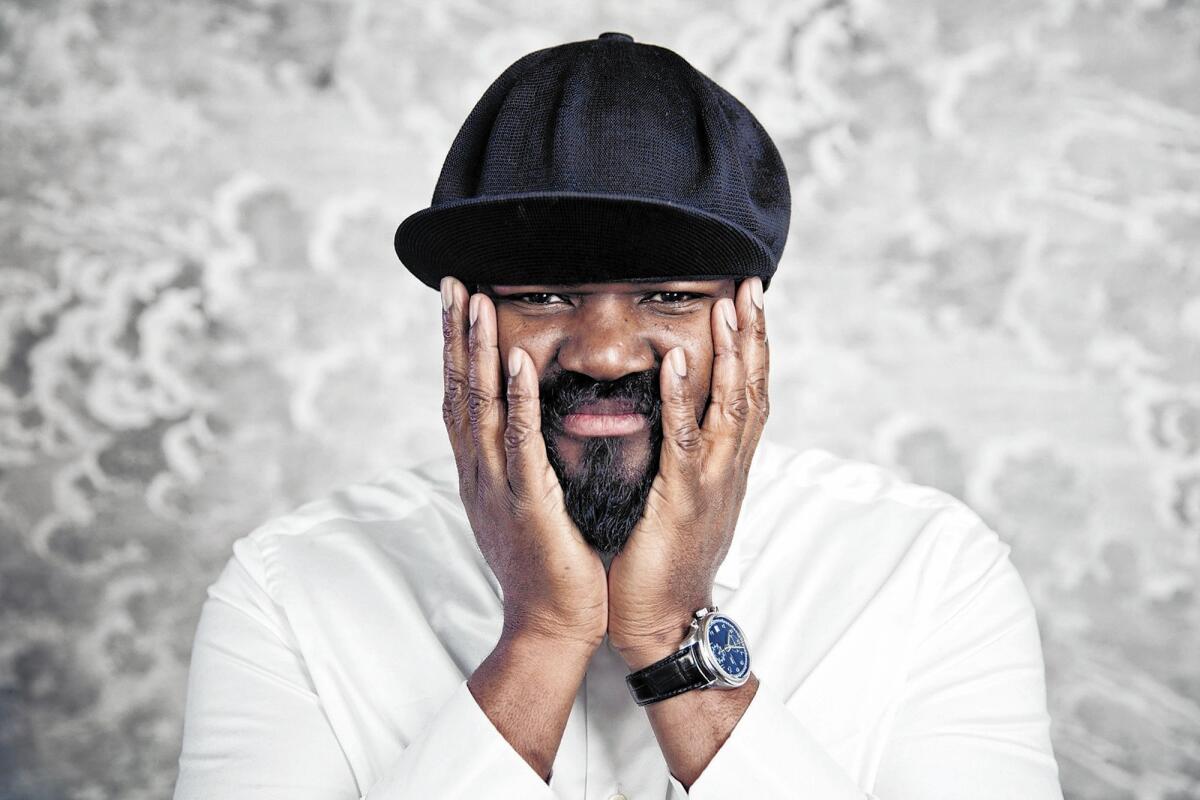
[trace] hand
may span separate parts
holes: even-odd
[[[461,498],[479,546],[504,591],[504,636],[528,636],[574,643],[595,649],[603,639],[607,622],[607,592],[604,567],[566,512],[562,489],[548,459],[542,433],[537,371],[530,356],[518,346],[511,349],[507,387],[503,390],[494,305],[488,296],[478,293],[468,299],[476,308],[475,324],[469,322],[467,289],[461,282],[448,276],[443,282],[453,301],[443,315],[445,392],[442,412],[457,462]]]
[[[608,573],[608,639],[634,670],[676,651],[697,609],[712,604],[712,585],[718,568],[728,551],[745,492],[750,465],[769,412],[767,392],[769,360],[764,314],[753,301],[752,292],[761,299],[761,282],[757,277],[742,281],[735,302],[724,298],[713,305],[710,318],[714,347],[711,400],[701,428],[697,421],[692,394],[684,378],[676,375],[670,364],[675,355],[683,359],[682,347],[668,352],[660,372],[663,430],[659,469],[648,496],[645,511],[622,551],[612,559]],[[731,330],[725,319],[726,307],[737,314],[738,330]]]

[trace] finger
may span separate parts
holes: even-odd
[[[442,279],[443,306],[442,317],[444,394],[442,408],[442,415],[458,468],[461,492],[466,499],[474,493],[477,465],[468,412],[469,379],[468,375],[469,349],[468,343],[467,294],[465,286],[455,278],[447,276]],[[450,300],[450,307],[445,306],[445,298]]]
[[[769,351],[764,310],[753,301],[755,297],[762,301],[761,279],[756,276],[746,281],[749,298],[745,305],[749,315],[749,329],[743,343],[744,360],[747,372],[746,387],[750,410],[743,445],[743,455],[747,470],[769,415]]]
[[[731,299],[723,298],[713,304],[710,317],[714,350],[709,406],[704,419],[703,430],[710,446],[710,454],[721,463],[730,463],[739,452],[749,409],[747,397],[745,364],[742,351],[742,331],[733,329],[732,325],[737,324],[735,303]]]
[[[507,404],[507,420],[503,439],[505,452],[508,484],[517,503],[526,503],[540,495],[537,487],[549,466],[541,424],[541,414],[537,374],[531,358],[522,348],[512,347],[508,357]]]
[[[506,486],[503,432],[505,414],[504,399],[501,389],[501,370],[495,323],[495,310],[490,298],[481,293],[475,293],[471,298],[473,321],[470,325],[469,346],[469,371],[468,414],[479,470],[478,481],[491,486]]]
[[[662,418],[663,438],[660,459],[660,473],[664,473],[668,478],[681,478],[693,480],[698,476],[702,457],[704,440],[696,417],[695,410],[686,380],[687,363],[684,348],[675,347],[665,355],[660,373],[660,394],[662,398]]]

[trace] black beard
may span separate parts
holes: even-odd
[[[658,372],[654,370],[630,375],[611,383],[597,383],[577,373],[563,372],[550,378],[541,387],[542,424],[549,462],[562,486],[566,510],[588,544],[600,554],[612,557],[622,549],[642,516],[650,489],[657,474],[662,441],[661,407]],[[608,398],[631,399],[637,412],[645,414],[649,421],[650,459],[640,474],[630,475],[623,463],[624,437],[584,437],[580,472],[572,477],[558,447],[558,437],[563,435],[562,419],[582,403]]]

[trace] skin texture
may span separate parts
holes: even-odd
[[[532,358],[539,377],[543,429],[550,462],[565,492],[568,511],[590,545],[603,555],[610,556],[623,546],[642,514],[657,469],[662,440],[659,374],[665,354],[673,347],[683,347],[693,370],[688,380],[696,389],[696,416],[701,418],[707,404],[712,347],[708,318],[715,300],[734,296],[734,280],[717,281],[681,281],[649,284],[627,283],[584,284],[568,287],[517,285],[482,287],[495,306],[499,349],[505,355],[518,345]],[[564,431],[562,418],[577,405],[601,398],[630,399],[649,419],[648,431],[632,435],[612,437],[575,437]]]
[[[505,627],[500,643],[467,683],[497,728],[545,779],[548,775],[574,695],[594,649],[605,634],[633,671],[675,651],[695,608],[710,604],[713,577],[728,548],[744,495],[750,463],[768,414],[767,391],[768,354],[760,281],[706,281],[493,287],[472,297],[465,322],[466,287],[450,277],[443,282],[446,393],[443,414],[459,466],[460,492],[481,548],[505,592]],[[737,690],[689,692],[645,708],[673,775],[689,787],[725,740],[757,690],[756,676]],[[581,399],[630,397],[662,426],[621,437],[573,437],[562,431],[559,417]],[[675,353],[684,357],[684,375],[664,366]],[[609,484],[601,496],[590,484]]]

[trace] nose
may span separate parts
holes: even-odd
[[[573,317],[567,337],[558,352],[558,362],[563,369],[587,375],[597,381],[614,381],[628,374],[642,372],[655,368],[656,362],[652,345],[632,315],[622,307],[620,298],[590,298]]]

